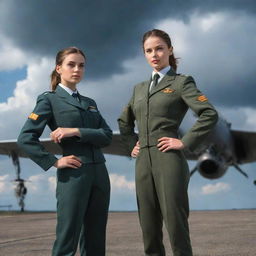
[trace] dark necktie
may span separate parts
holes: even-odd
[[[72,93],[72,95],[79,103],[80,101],[78,93]]]
[[[150,91],[152,91],[154,89],[158,82],[158,80],[160,77],[158,73],[155,73],[153,77],[152,82],[150,88],[149,92]]]

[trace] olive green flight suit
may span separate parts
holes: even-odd
[[[79,128],[81,134],[80,138],[75,136],[63,139],[60,144],[63,152],[63,156],[74,155],[78,157],[82,160],[82,165],[79,169],[67,168],[57,170],[57,187],[56,191],[57,203],[57,217],[56,240],[54,244],[52,256],[68,256],[75,255],[80,235],[80,247],[81,255],[85,256],[101,256],[105,255],[105,237],[110,191],[110,186],[108,173],[104,164],[105,160],[100,148],[110,144],[112,136],[112,131],[100,114],[94,101],[88,97],[80,96],[80,102],[78,101],[58,85],[56,91],[52,92],[47,92],[39,96],[35,107],[22,129],[18,139],[19,146],[27,153],[30,158],[45,170],[53,166],[57,159],[53,154],[49,152],[40,144],[39,139],[46,125],[48,125],[52,131],[59,127],[74,128]]]
[[[156,87],[149,92],[150,81],[143,82],[135,86],[132,98],[123,111],[118,121],[121,134],[130,152],[131,152],[138,139],[140,143],[140,151],[136,161],[136,191],[140,222],[143,235],[145,254],[148,256],[165,256],[165,251],[162,240],[163,235],[162,231],[163,219],[168,232],[173,252],[175,256],[192,256],[192,251],[190,242],[188,222],[189,208],[187,192],[189,180],[189,171],[187,163],[182,151],[178,150],[170,150],[164,153],[158,150],[157,146],[159,138],[164,137],[178,138],[178,129],[188,109],[191,108],[199,117],[197,121],[191,129],[181,139],[184,145],[188,148],[193,151],[202,140],[206,137],[217,121],[218,117],[217,113],[206,97],[198,90],[192,77],[177,74],[171,69],[163,78]],[[135,123],[136,119],[138,130],[138,135],[134,132]]]

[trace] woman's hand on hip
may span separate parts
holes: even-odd
[[[70,156],[65,156],[59,159],[55,162],[54,166],[59,169],[66,168],[67,168],[67,167],[76,169],[80,167],[81,167],[82,163],[81,159],[73,155],[68,155]]]
[[[131,153],[131,156],[135,158],[137,157],[139,153],[140,147],[139,141],[137,141],[137,142]]]
[[[52,140],[56,143],[60,143],[63,138],[76,136],[80,137],[80,132],[78,128],[66,128],[58,127],[58,128],[50,133],[51,140]]]
[[[184,145],[180,139],[173,138],[167,137],[163,137],[159,139],[158,140],[159,144],[158,142],[157,146],[160,151],[165,152],[171,150],[182,150],[184,147]]]

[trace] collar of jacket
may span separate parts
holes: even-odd
[[[169,86],[172,84],[177,74],[176,73],[173,69],[170,69],[167,73],[157,85],[156,87],[151,90],[151,92],[149,92],[149,97],[150,97],[159,91],[160,91]],[[149,87],[151,82],[151,79],[147,84],[147,91],[149,91]]]
[[[63,100],[67,103],[77,107],[84,110],[88,109],[89,105],[89,102],[84,99],[84,97],[80,96],[80,102],[73,97],[69,93],[59,86],[56,87],[55,93]]]

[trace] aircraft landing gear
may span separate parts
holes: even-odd
[[[16,180],[13,181],[17,184],[15,190],[15,195],[18,200],[18,203],[20,207],[22,213],[23,211],[24,213],[25,203],[25,197],[27,193],[27,189],[25,186],[25,180],[21,179],[20,176],[20,172],[21,172],[19,159],[17,154],[15,151],[11,151],[11,156],[14,166],[16,170]]]
[[[21,209],[21,212],[24,212],[25,203],[24,200],[25,202],[25,197],[27,193],[27,189],[24,184],[24,180],[22,179],[16,179],[15,182],[18,182],[16,187],[15,190],[15,195],[18,200],[18,203]]]

